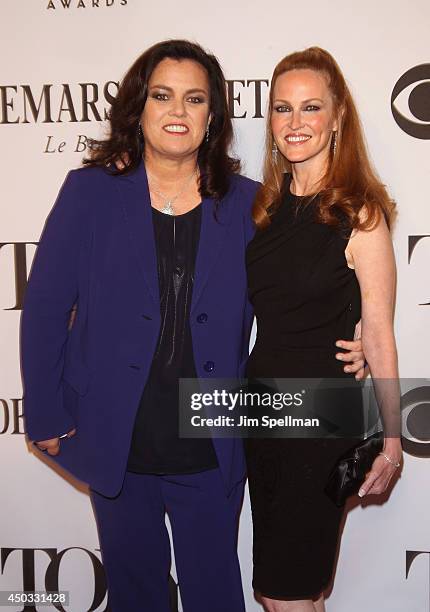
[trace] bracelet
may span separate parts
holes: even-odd
[[[400,462],[396,462],[384,453],[382,452],[380,452],[379,455],[382,455],[386,460],[387,461],[395,467],[397,468],[400,467]]]

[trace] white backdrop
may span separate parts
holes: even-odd
[[[70,612],[104,611],[107,599],[95,608],[90,606],[101,579],[95,580],[90,553],[100,558],[94,518],[85,488],[74,486],[27,451],[23,431],[18,342],[21,292],[36,246],[43,224],[67,171],[80,165],[82,136],[100,136],[104,126],[89,109],[89,121],[83,121],[82,92],[100,95],[96,105],[101,117],[110,104],[104,98],[105,83],[110,94],[115,96],[115,84],[138,55],[153,42],[171,37],[195,39],[219,57],[235,96],[234,107],[236,136],[235,151],[243,160],[244,172],[254,179],[260,176],[264,123],[255,110],[255,87],[261,86],[264,112],[268,86],[247,82],[269,79],[276,61],[291,51],[315,44],[328,49],[339,61],[358,103],[372,156],[382,178],[398,203],[399,218],[394,237],[399,278],[396,326],[401,376],[410,378],[429,377],[430,309],[428,262],[430,251],[429,167],[430,79],[428,36],[430,29],[430,5],[427,0],[362,0],[358,2],[308,0],[300,3],[217,0],[216,4],[193,1],[151,3],[135,0],[1,0],[0,77],[1,194],[0,243],[0,474],[0,590],[23,588],[23,579],[30,580],[34,569],[36,589],[43,590],[49,561],[66,548],[58,570],[60,587],[71,592]],[[430,504],[429,473],[430,438],[416,441],[415,450],[405,454],[404,470],[387,503],[354,505],[346,520],[334,586],[326,604],[329,612],[421,612],[430,611],[430,532],[428,522]],[[419,137],[409,135],[394,120],[390,99],[395,84],[407,70],[427,63],[419,94],[409,103],[416,116],[408,109],[408,97],[416,85],[411,83],[393,102],[400,112],[418,125]],[[239,548],[248,611],[262,610],[254,600],[251,587],[251,523],[248,497],[241,516]],[[46,85],[39,112],[31,108],[30,91],[36,106]],[[428,422],[429,404],[420,407]],[[50,108],[45,103],[49,92]]]

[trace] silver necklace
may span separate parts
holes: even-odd
[[[159,209],[162,213],[174,216],[175,212],[173,205],[176,200],[182,195],[189,185],[192,179],[196,175],[197,169],[196,167],[190,176],[186,180],[182,188],[178,193],[171,197],[167,196],[160,191],[151,186],[150,189],[151,192],[161,197],[164,201],[163,207]],[[152,176],[148,173],[148,178],[152,181]]]

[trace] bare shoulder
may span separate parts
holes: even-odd
[[[382,210],[373,223],[367,229],[354,229],[352,233],[349,241],[345,250],[348,261],[352,262],[358,257],[360,257],[367,253],[368,255],[375,254],[387,253],[387,251],[392,251],[392,241],[391,234],[384,216]],[[366,223],[368,219],[368,213],[367,209],[364,205],[359,212],[359,218],[361,223]]]

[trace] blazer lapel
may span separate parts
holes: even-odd
[[[223,243],[228,231],[229,225],[229,215],[230,209],[227,205],[226,198],[221,201],[218,207],[217,213],[217,217],[214,216],[214,201],[209,198],[204,198],[202,202],[202,216],[200,236],[195,268],[195,275],[191,308],[192,313],[209,278],[213,267],[218,258]]]
[[[119,178],[121,182],[117,184],[120,190],[125,221],[127,225],[131,243],[150,293],[156,304],[160,302],[158,277],[157,258],[152,216],[151,204],[145,165],[142,161],[137,169],[129,175],[121,175]],[[219,204],[216,219],[214,215],[214,201],[210,198],[204,198],[202,202],[202,216],[200,236],[195,268],[195,275],[191,311],[193,311],[208,280],[228,231],[229,225],[230,208],[227,195]]]
[[[155,303],[159,305],[159,291],[157,259],[150,197],[146,172],[144,164],[143,161],[132,174],[119,176],[120,181],[117,185],[121,195],[124,218],[127,226],[131,244],[149,291]]]

